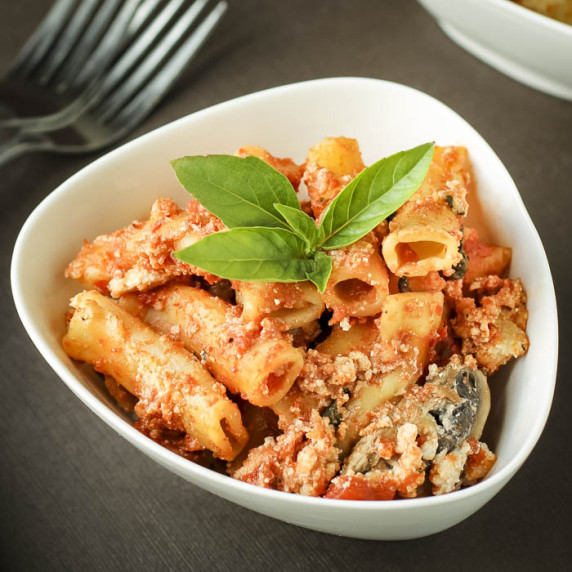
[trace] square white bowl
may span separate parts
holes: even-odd
[[[553,395],[557,361],[557,325],[556,304],[550,271],[543,247],[511,177],[490,147],[470,125],[445,105],[418,91],[395,83],[363,78],[333,78],[290,85],[257,93],[211,107],[149,133],[105,155],[66,181],[38,206],[22,228],[14,250],[11,276],[13,294],[21,320],[40,353],[71,390],[95,413],[122,436],[159,463],[193,483],[245,507],[282,520],[324,532],[370,539],[406,539],[432,534],[456,524],[480,508],[504,486],[527,458],[539,437],[547,419]],[[512,275],[521,277],[528,295],[530,351],[492,381],[493,406],[488,436],[499,458],[489,477],[475,486],[440,497],[381,502],[369,501],[346,501],[305,497],[256,487],[198,466],[165,449],[135,430],[122,410],[109,397],[90,368],[76,366],[61,349],[69,298],[80,289],[73,281],[64,278],[64,267],[74,258],[83,241],[128,225],[133,219],[146,217],[155,198],[169,196],[183,204],[189,199],[176,180],[169,160],[190,154],[229,153],[246,144],[262,145],[278,156],[290,156],[301,163],[309,147],[329,135],[355,137],[360,143],[366,164],[397,151],[434,139],[439,144],[465,145],[469,150],[477,181],[478,199],[487,215],[490,234],[500,243],[514,248]]]

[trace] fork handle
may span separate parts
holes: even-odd
[[[48,150],[52,147],[52,143],[48,140],[40,135],[34,134],[29,134],[21,130],[10,140],[0,146],[0,168],[7,164],[18,157],[36,151]]]

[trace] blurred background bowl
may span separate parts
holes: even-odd
[[[419,0],[420,4],[435,17],[442,30],[456,43],[476,57],[503,73],[520,82],[548,94],[572,101],[572,26],[550,18],[506,0]]]

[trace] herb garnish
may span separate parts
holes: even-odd
[[[331,258],[322,251],[340,248],[356,242],[406,202],[420,186],[427,172],[433,156],[434,143],[427,143],[378,161],[360,173],[337,195],[323,214],[319,225],[302,210],[294,189],[286,177],[258,158],[217,155],[183,157],[172,162],[177,177],[185,189],[208,210],[222,221],[230,230],[208,235],[198,242],[175,253],[176,258],[220,277],[235,280],[281,282],[312,281],[323,293],[331,272]]]

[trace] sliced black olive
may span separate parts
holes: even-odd
[[[449,452],[455,449],[459,443],[468,438],[473,424],[476,418],[476,409],[470,401],[464,401],[456,407],[451,404],[442,409],[430,411],[437,424],[438,440],[438,453],[444,451]]]
[[[321,331],[320,332],[315,339],[311,341],[309,345],[309,349],[312,349],[328,338],[332,330],[332,327],[329,323],[330,319],[332,318],[333,312],[325,310],[318,320],[318,324]]]
[[[453,387],[462,401],[456,405],[448,401],[442,402],[438,408],[432,410],[428,413],[434,418],[437,426],[438,440],[438,453],[443,451],[449,452],[456,448],[460,443],[470,437],[480,438],[490,407],[490,396],[485,376],[481,372],[467,368],[462,368],[454,378]]]
[[[471,400],[478,399],[477,390],[477,383],[476,374],[472,371],[468,369],[462,369],[457,375],[455,381],[455,389],[462,398]]]
[[[236,297],[235,292],[231,286],[230,281],[223,279],[212,285],[206,284],[206,290],[211,294],[227,302],[232,304],[236,304]]]
[[[398,285],[398,289],[400,293],[412,292],[411,291],[411,290],[408,279],[408,278],[404,276],[399,278]]]
[[[465,211],[457,205],[455,199],[456,198],[451,195],[447,195],[446,194],[445,199],[448,205],[452,210],[455,214],[462,216],[466,215]]]
[[[455,280],[463,278],[465,276],[467,269],[467,258],[464,252],[462,252],[463,257],[459,263],[453,267],[454,273],[448,278],[451,280]]]
[[[333,427],[337,429],[340,424],[342,420],[342,414],[338,411],[337,406],[335,401],[332,401],[329,405],[325,407],[321,414],[322,417],[327,417],[330,421]]]
[[[468,262],[468,258],[464,250],[462,239],[460,243],[459,251],[462,257],[459,263],[452,267],[454,272],[451,276],[447,277],[440,273],[442,277],[448,280],[455,280],[463,278],[466,274]]]

